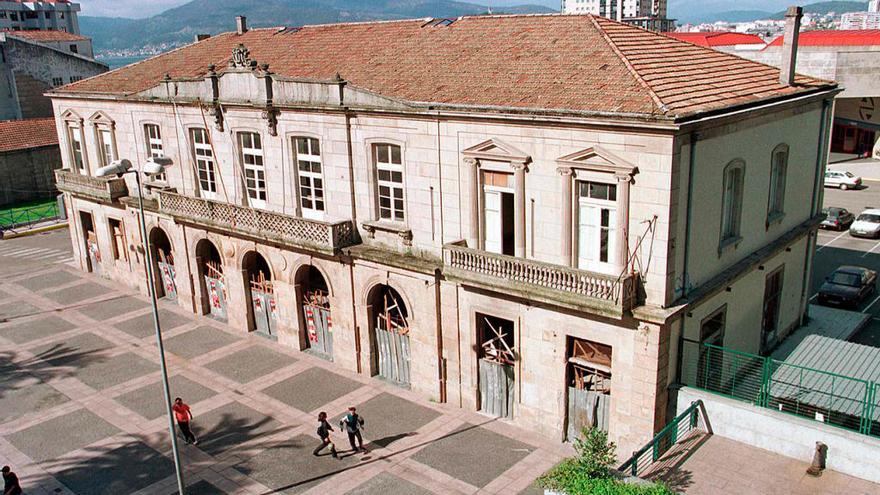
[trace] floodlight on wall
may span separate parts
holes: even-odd
[[[115,175],[120,176],[128,172],[132,167],[132,163],[127,159],[113,160],[109,165],[103,166],[96,170],[95,175],[97,177],[105,177]]]

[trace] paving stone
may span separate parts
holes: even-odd
[[[55,366],[69,366],[82,367],[92,362],[104,359],[102,352],[113,348],[112,343],[92,333],[86,333],[68,337],[59,341],[37,347],[31,351],[36,357],[46,361]]]
[[[538,485],[534,483],[525,488],[524,490],[520,491],[518,495],[545,495],[544,489],[538,486]]]
[[[183,358],[190,359],[212,351],[239,341],[240,339],[224,331],[208,326],[201,326],[184,333],[164,340],[165,349]]]
[[[75,324],[55,315],[51,315],[45,317],[15,324],[0,326],[0,333],[4,338],[8,339],[17,344],[21,344],[44,338],[76,328]]]
[[[242,443],[274,434],[285,428],[282,424],[270,417],[251,408],[237,402],[233,402],[199,415],[195,410],[192,426],[193,431],[199,440],[198,448],[211,455],[217,455],[229,449],[237,448]]]
[[[33,305],[23,302],[13,302],[9,303],[0,304],[0,323],[19,317],[38,313],[40,310]]]
[[[46,410],[69,401],[68,397],[49,385],[42,382],[34,376],[23,373],[10,373],[8,368],[0,367],[0,392],[0,424],[20,417],[24,414]]]
[[[32,291],[37,291],[68,284],[81,279],[75,275],[63,270],[59,270],[43,274],[16,282],[18,284]]]
[[[7,440],[20,451],[35,461],[40,462],[56,458],[67,453],[119,433],[117,428],[88,410],[82,409],[54,418],[6,436]]]
[[[238,383],[247,383],[274,371],[294,363],[296,359],[259,345],[253,345],[206,364],[205,367]]]
[[[188,495],[226,495],[227,492],[223,491],[207,481],[203,480],[198,481],[198,482],[188,485],[186,491]],[[179,491],[175,490],[169,495],[178,495]]]
[[[433,495],[433,492],[425,489],[413,483],[386,472],[384,472],[375,476],[363,484],[348,492],[347,495]]]
[[[87,385],[97,390],[102,390],[143,376],[159,370],[159,364],[143,358],[133,353],[126,353],[112,357],[90,362],[73,373],[76,378]]]
[[[102,321],[149,307],[149,303],[131,296],[119,296],[108,300],[94,303],[78,308],[79,312],[95,320]]]
[[[165,414],[166,408],[164,395],[161,380],[154,383],[123,394],[113,400],[149,420],[157,418]],[[174,375],[169,378],[169,386],[172,399],[176,397],[182,397],[186,403],[191,405],[214,396],[216,392],[193,381],[182,375]],[[198,415],[198,410],[193,412]]]
[[[102,285],[87,282],[85,283],[59,290],[43,293],[43,296],[61,305],[69,305],[109,293],[113,290]]]
[[[262,390],[262,392],[288,405],[305,412],[312,412],[325,404],[333,401],[360,388],[362,384],[321,368],[316,367],[309,369]]]
[[[312,455],[312,450],[321,443],[315,436],[299,435],[291,439],[283,445],[267,449],[235,466],[237,470],[272,489],[273,493],[294,494],[303,492],[327,480],[332,476],[352,468],[360,462],[359,455],[344,455],[339,459],[333,459],[326,450],[318,457]]]
[[[143,338],[155,335],[155,330],[152,311],[146,314],[125,320],[114,325],[118,329],[136,338]],[[189,322],[188,319],[164,308],[159,308],[159,319],[161,329],[167,331],[185,324]]]
[[[475,425],[464,424],[452,432],[430,444],[412,456],[412,459],[475,486],[482,488],[528,455],[534,448],[526,444]]]
[[[363,434],[365,443],[386,447],[394,442],[415,434],[419,429],[439,416],[439,412],[391,394],[382,393],[361,404],[353,404],[357,409],[358,414],[364,419],[365,423]],[[332,423],[337,425],[345,412],[335,417]]]
[[[77,494],[84,495],[111,495],[128,494],[147,487],[173,474],[174,470],[174,462],[141,442],[135,441],[120,447],[108,451],[98,452],[91,458],[79,460],[75,464],[55,473],[54,477]]]

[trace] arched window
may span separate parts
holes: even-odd
[[[775,219],[780,218],[784,212],[785,192],[789,149],[788,145],[781,144],[773,150],[771,158],[771,167],[769,197],[767,222],[769,223]]]
[[[745,164],[741,161],[737,160],[732,162],[725,167],[724,172],[723,197],[723,204],[721,224],[721,241],[722,247],[738,240],[740,236]]]

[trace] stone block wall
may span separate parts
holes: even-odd
[[[0,206],[54,196],[58,194],[55,185],[54,170],[61,168],[62,162],[58,145],[0,154]]]

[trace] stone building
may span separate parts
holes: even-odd
[[[73,245],[80,268],[146,291],[133,177],[95,178],[96,169],[122,157],[138,164],[162,154],[176,164],[146,184],[148,229],[160,294],[195,312],[226,320],[232,326],[332,360],[336,366],[406,386],[430,399],[489,414],[563,440],[586,423],[608,429],[624,454],[639,446],[666,423],[670,386],[692,369],[678,361],[682,342],[705,340],[749,351],[765,350],[799,324],[804,315],[825,163],[833,83],[798,76],[793,85],[780,84],[777,69],[590,15],[528,15],[430,19],[247,30],[242,18],[237,30],[51,92],[66,169],[58,172],[59,188],[67,194]]]
[[[54,171],[61,168],[62,163],[57,134],[55,131],[54,118],[24,120],[0,122],[0,206],[49,197],[56,195]]]

